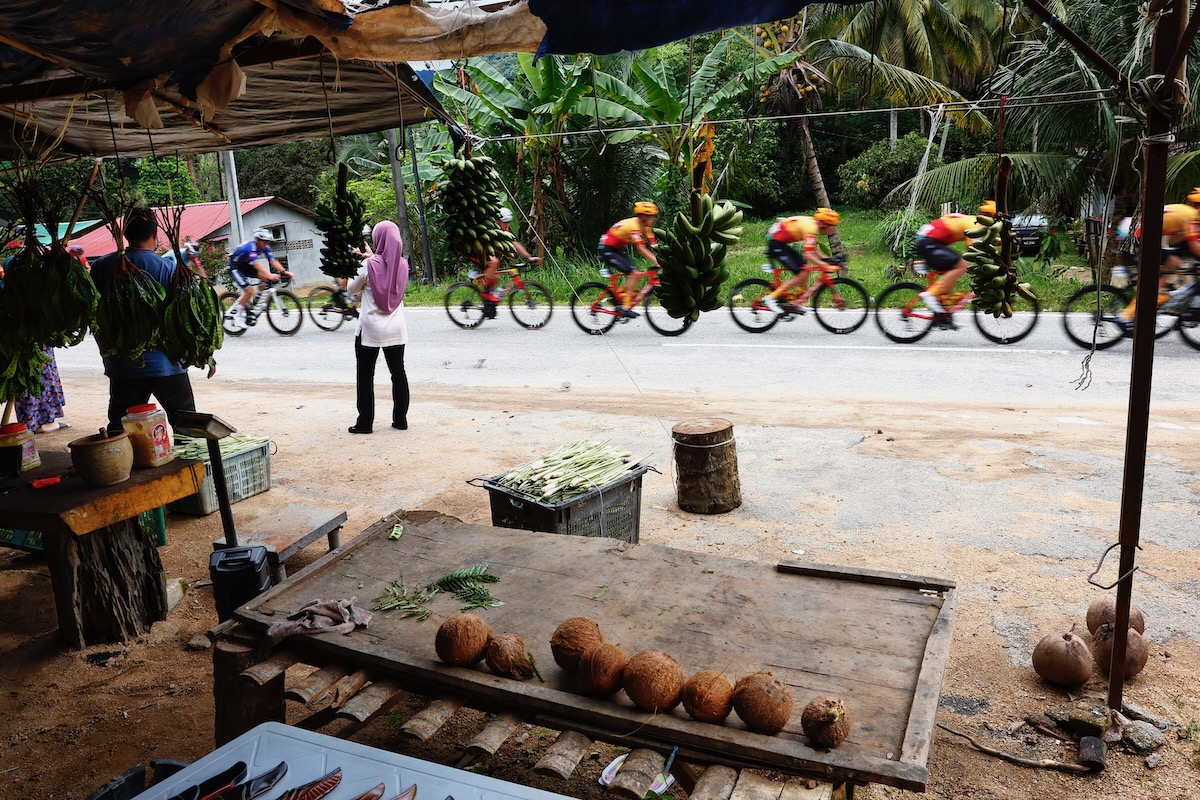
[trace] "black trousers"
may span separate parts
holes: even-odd
[[[407,414],[410,401],[409,386],[404,364],[404,344],[382,348],[363,346],[360,334],[355,341],[357,385],[357,405],[358,415],[356,427],[368,429],[373,427],[375,414],[374,377],[378,355],[381,349],[391,376],[393,409],[392,414],[392,425],[407,428]]]
[[[121,418],[126,414],[129,407],[147,403],[152,394],[165,412],[172,427],[176,427],[176,411],[196,411],[190,376],[186,372],[177,375],[161,377],[133,378],[109,378],[108,432],[122,432]]]

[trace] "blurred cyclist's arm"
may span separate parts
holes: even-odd
[[[656,268],[660,266],[655,255],[654,254],[647,245],[644,240],[639,240],[634,244],[637,250],[642,256],[644,258],[653,264]]]

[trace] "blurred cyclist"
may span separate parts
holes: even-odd
[[[1166,205],[1163,209],[1162,238],[1159,285],[1156,306],[1162,306],[1170,297],[1170,284],[1181,263],[1181,257],[1200,260],[1200,187],[1196,187],[1188,194],[1186,203]],[[1121,313],[1122,327],[1131,331],[1135,312],[1136,296]],[[1140,225],[1135,232],[1135,237],[1140,241],[1141,231]]]
[[[769,228],[767,254],[793,273],[793,277],[783,283],[763,299],[763,304],[774,313],[804,313],[803,309],[789,304],[787,310],[780,303],[778,297],[788,297],[793,290],[802,292],[806,289],[813,269],[838,271],[841,266],[827,262],[818,246],[818,235],[833,233],[840,222],[840,214],[835,210],[823,207],[817,209],[812,216],[794,216],[779,219]],[[798,252],[791,245],[797,242],[802,242],[802,253]]]
[[[659,207],[653,202],[641,201],[634,204],[634,216],[615,223],[601,236],[598,247],[598,255],[601,261],[627,277],[620,290],[621,294],[617,311],[620,315],[632,318],[640,315],[629,307],[636,293],[640,276],[630,255],[625,251],[630,245],[657,269],[660,265],[651,249],[656,242],[654,229],[659,213]]]
[[[962,243],[969,246],[971,241],[965,235],[966,231],[979,225],[974,214],[951,213],[934,220],[919,228],[914,247],[929,269],[939,274],[939,279],[919,295],[925,305],[937,315],[937,320],[949,328],[957,329],[957,324],[952,321],[941,302],[941,298],[953,293],[958,280],[968,272],[969,264],[952,245]],[[993,217],[996,212],[995,200],[987,200],[979,207],[978,214]]]

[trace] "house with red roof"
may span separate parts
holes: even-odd
[[[243,229],[247,237],[257,228],[265,228],[271,231],[276,241],[272,245],[273,254],[294,274],[297,285],[315,284],[327,281],[320,271],[320,250],[324,237],[316,226],[312,212],[286,200],[272,196],[242,199],[240,208]],[[230,241],[231,232],[229,203],[225,201],[192,204],[184,207],[179,230],[181,242],[192,240],[225,245],[227,251],[241,243]],[[83,247],[87,259],[116,251],[116,246],[111,228],[105,224],[72,238],[71,244]],[[165,209],[155,208],[160,224],[158,242],[160,251],[170,247],[164,229]]]

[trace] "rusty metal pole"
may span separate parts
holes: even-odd
[[[1109,708],[1121,709],[1125,675],[1125,662],[1133,577],[1140,532],[1151,394],[1163,216],[1161,212],[1165,202],[1166,172],[1170,132],[1174,123],[1169,112],[1179,107],[1179,98],[1174,86],[1174,75],[1165,74],[1176,53],[1188,9],[1183,0],[1159,0],[1151,4],[1150,13],[1161,12],[1154,30],[1151,73],[1167,76],[1158,92],[1158,103],[1147,104],[1148,115],[1143,144],[1144,157],[1142,243],[1139,265],[1127,423],[1127,429],[1119,529],[1120,553],[1114,635],[1108,697]]]

